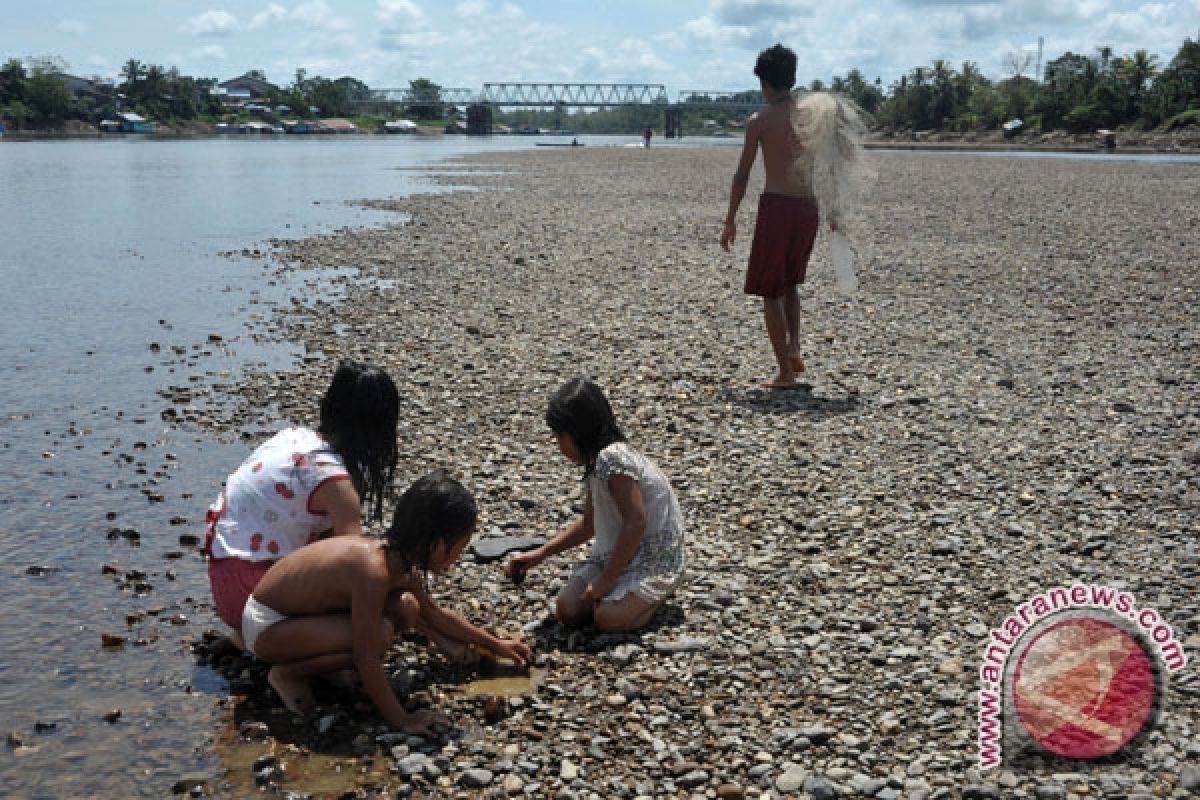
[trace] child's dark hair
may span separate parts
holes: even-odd
[[[622,442],[626,440],[616,421],[609,403],[600,387],[589,379],[581,377],[569,381],[557,390],[550,398],[545,416],[547,425],[553,432],[569,434],[581,452],[585,468],[585,478],[593,470],[596,458],[604,448],[616,442]]]
[[[388,374],[380,368],[355,362],[343,362],[336,371],[320,403],[320,422],[317,430],[342,458],[371,520],[382,521],[385,495],[389,492],[398,458],[397,431],[399,404],[397,389]]]
[[[390,528],[386,534],[387,549],[401,555],[410,566],[427,571],[436,544],[440,541],[449,547],[470,536],[475,527],[478,513],[476,504],[470,492],[460,483],[443,470],[435,470],[414,482],[398,499]]]
[[[790,49],[779,43],[762,51],[758,56],[754,70],[754,74],[771,87],[778,90],[791,90],[795,84],[797,60],[796,54]]]

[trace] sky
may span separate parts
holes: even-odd
[[[829,80],[856,67],[870,80],[881,78],[884,88],[912,69],[942,58],[955,67],[973,60],[988,77],[1004,78],[1014,55],[1028,54],[1032,74],[1041,37],[1045,62],[1070,51],[1092,56],[1104,44],[1120,56],[1145,47],[1165,67],[1186,38],[1200,39],[1200,0],[690,0],[156,0],[0,0],[0,59],[53,56],[64,60],[74,75],[116,78],[127,59],[178,69],[184,75],[225,80],[259,68],[277,85],[291,84],[297,68],[331,79],[350,75],[375,88],[404,88],[411,79],[426,78],[444,87],[479,88],[486,82],[622,82],[664,84],[672,98],[688,89],[737,90],[758,87],[752,71],[756,53],[778,41],[799,54],[798,84]]]

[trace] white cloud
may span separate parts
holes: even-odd
[[[288,17],[288,12],[286,8],[278,4],[272,3],[263,11],[252,17],[247,27],[252,30],[267,27],[284,20]]]
[[[75,36],[80,36],[85,34],[88,30],[86,24],[74,19],[63,19],[56,26],[57,30]]]
[[[412,0],[378,0],[376,16],[383,24],[387,30],[414,29],[424,28],[428,26],[428,17],[424,10]]]
[[[238,25],[237,17],[223,10],[212,9],[189,19],[179,27],[179,31],[186,34],[197,35],[226,35],[234,31]]]
[[[466,2],[461,2],[456,5],[455,12],[459,17],[468,19],[481,16],[487,11],[487,4],[482,0],[466,0]]]
[[[723,26],[737,27],[768,28],[787,21],[797,16],[807,17],[813,15],[813,2],[809,0],[714,0],[710,5],[709,13]]]
[[[337,16],[325,0],[309,0],[295,7],[290,15],[293,19],[314,30],[333,31],[343,31],[351,29],[352,25],[348,20]]]

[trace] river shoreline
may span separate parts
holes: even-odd
[[[1200,155],[1200,131],[1185,130],[1176,132],[1117,132],[1114,147],[1107,147],[1095,136],[1053,132],[1045,134],[1025,134],[1009,140],[994,132],[980,132],[961,134],[950,132],[928,132],[922,135],[872,134],[865,143],[866,148],[922,151],[1023,152],[1078,154],[1089,153],[1113,155]],[[65,140],[139,140],[162,141],[171,140],[248,139],[268,141],[297,138],[288,134],[251,134],[198,132],[124,133],[21,131],[0,135],[0,141],[9,143]],[[672,146],[685,146],[704,136],[692,135],[674,142],[667,140]],[[409,136],[431,137],[456,136],[438,131],[423,131]],[[377,131],[362,131],[352,135],[397,137]],[[347,134],[304,134],[300,138],[343,136]],[[623,134],[599,134],[608,137],[619,137]],[[637,137],[633,132],[625,137]]]
[[[589,148],[569,151],[496,153],[456,159],[439,182],[478,190],[368,203],[408,215],[406,224],[279,243],[279,270],[353,266],[341,303],[296,304],[255,333],[300,343],[309,355],[291,372],[253,374],[215,399],[206,423],[223,435],[312,416],[315,400],[339,357],[385,365],[402,391],[399,487],[434,467],[446,467],[473,489],[482,510],[480,533],[549,535],[579,511],[579,473],[558,456],[542,419],[546,396],[565,379],[587,373],[605,387],[627,436],[660,464],[676,486],[688,523],[690,580],[643,634],[614,637],[547,624],[546,612],[573,559],[558,557],[514,588],[493,563],[465,562],[433,583],[436,595],[481,624],[530,635],[546,675],[540,690],[493,715],[423,648],[400,642],[390,655],[397,682],[461,720],[469,737],[433,743],[389,737],[369,708],[340,706],[334,725],[381,788],[438,792],[746,797],[869,793],[908,797],[1177,796],[1195,777],[1200,684],[1195,664],[1167,677],[1162,717],[1152,730],[1112,760],[1091,765],[1024,751],[998,771],[979,771],[977,689],[987,632],[1036,592],[1077,582],[1121,587],[1163,615],[1188,654],[1200,647],[1200,611],[1195,594],[1200,488],[1199,335],[1193,320],[1200,280],[1188,261],[1200,248],[1200,176],[1168,165],[875,153],[879,176],[859,239],[861,292],[849,298],[834,291],[824,240],[818,243],[803,296],[802,346],[808,366],[803,390],[771,393],[756,386],[772,369],[757,303],[739,292],[754,216],[748,199],[733,256],[716,248],[735,148]],[[268,723],[272,736],[319,752],[334,745],[317,732],[278,729],[278,706],[259,678],[243,684],[239,719]],[[235,678],[248,666],[226,654],[221,669]]]

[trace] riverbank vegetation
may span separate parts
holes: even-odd
[[[876,128],[885,131],[990,131],[1018,118],[1025,130],[1082,133],[1108,128],[1171,130],[1200,124],[1200,41],[1186,40],[1169,62],[1143,49],[1117,56],[1110,47],[1100,47],[1092,54],[1065,53],[1046,63],[1041,75],[1031,75],[1031,55],[1020,51],[1007,58],[1007,76],[996,80],[986,77],[973,61],[956,67],[943,60],[914,68],[885,87],[881,78],[870,81],[857,68],[827,83],[813,79],[806,89],[829,89],[847,94],[872,115]],[[261,72],[249,72],[271,87],[256,103],[233,107],[222,101],[216,79],[185,76],[176,69],[130,60],[124,65],[118,82],[73,78],[62,59],[45,57],[33,59],[8,59],[0,69],[0,122],[12,130],[68,130],[95,124],[120,112],[136,112],[178,130],[195,129],[197,125],[240,121],[255,117],[343,117],[386,110],[370,107],[370,87],[351,76],[332,80],[298,69],[288,87],[272,87]],[[564,107],[539,110],[498,110],[494,121],[515,128],[568,128],[583,133],[630,133],[661,124],[661,109],[654,105],[570,112]],[[731,103],[725,108],[713,98],[698,96],[683,99],[684,128],[690,133],[739,127],[747,113]],[[440,121],[453,107],[441,101],[440,87],[425,77],[410,81],[410,91],[433,100],[407,108],[386,109],[428,123]]]

